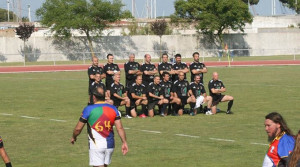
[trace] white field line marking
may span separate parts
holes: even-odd
[[[212,138],[208,138],[211,140],[224,141],[231,142],[235,142],[235,140],[226,139]]]
[[[35,119],[39,119],[41,118],[35,117],[25,116],[21,116],[22,118]]]
[[[66,120],[62,120],[54,119],[50,119],[48,120],[59,122],[68,122]]]
[[[1,114],[1,115],[10,116],[12,116],[14,114],[2,113]]]
[[[269,146],[269,144],[259,143],[251,143],[249,144],[258,145],[262,145]]]
[[[182,134],[176,134],[174,135],[180,136],[194,138],[199,138],[199,136],[195,136]]]
[[[146,132],[159,134],[163,132],[158,131],[154,131],[146,130],[139,130],[145,132]]]
[[[124,127],[124,129],[128,129],[127,130],[131,128]]]

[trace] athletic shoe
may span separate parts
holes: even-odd
[[[164,113],[161,113],[160,115],[161,117],[165,117]]]
[[[130,118],[128,119],[133,118],[131,116],[127,115],[125,115],[125,118]]]
[[[146,118],[147,116],[144,114],[142,114],[138,117],[142,118]]]
[[[227,114],[233,114],[233,111],[232,113],[229,109],[226,113]]]
[[[213,114],[210,110],[206,112],[206,115],[213,115]]]
[[[190,116],[195,116],[195,114],[196,113],[192,112],[191,111]]]

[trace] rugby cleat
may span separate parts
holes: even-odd
[[[213,114],[209,109],[206,113],[206,115],[213,115]]]
[[[233,114],[233,111],[232,113],[229,109],[226,113],[227,114]]]
[[[144,114],[142,114],[138,117],[142,118],[146,118],[147,116]]]
[[[125,118],[129,118],[127,119],[133,118],[131,116],[127,115],[125,115]]]

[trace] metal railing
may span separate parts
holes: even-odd
[[[143,58],[146,53],[151,54],[153,62],[159,62],[160,55],[163,53],[167,53],[171,61],[174,60],[175,54],[180,53],[182,56],[183,61],[188,61],[192,60],[192,54],[199,51],[202,62],[209,61],[228,61],[229,56],[230,61],[241,60],[300,60],[300,48],[296,49],[254,49],[231,49],[225,50],[219,49],[177,50],[172,50],[140,51],[122,51],[100,52],[93,53],[98,57],[100,62],[102,63],[106,62],[106,56],[109,52],[113,54],[116,62],[124,62],[128,60],[129,54],[133,53],[136,55],[136,59],[140,62],[142,62]],[[0,54],[0,66],[7,65],[48,65],[71,64],[90,64],[91,56],[91,52],[78,52],[62,53],[32,52],[30,53]]]

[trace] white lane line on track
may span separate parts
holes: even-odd
[[[195,138],[199,138],[199,136],[195,136],[182,134],[176,134],[174,135],[185,137]]]
[[[59,122],[68,122],[66,120],[62,120],[54,119],[50,119],[48,120]]]
[[[4,113],[0,113],[2,115],[8,116],[12,116],[13,114]]]
[[[34,119],[41,119],[37,117],[24,116],[19,116],[23,118]]]
[[[260,145],[269,146],[269,144],[259,143],[251,143],[249,144],[256,145]]]
[[[210,140],[223,141],[231,142],[235,142],[235,140],[226,139],[214,138],[209,138]]]
[[[146,132],[159,134],[163,132],[158,131],[154,131],[146,130],[139,130],[145,132]]]

